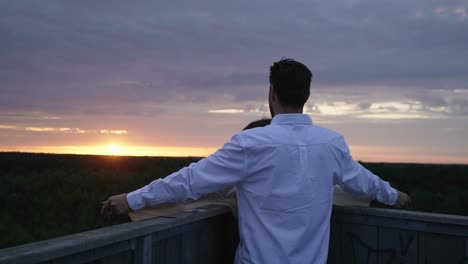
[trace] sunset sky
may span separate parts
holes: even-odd
[[[269,115],[267,102],[269,65],[283,57],[294,58],[306,64],[314,74],[310,99],[305,109],[315,123],[343,133],[356,160],[392,162],[468,163],[468,0],[416,0],[272,1],[48,1],[1,1],[0,9],[0,151],[168,156],[206,156],[213,152],[251,121]]]

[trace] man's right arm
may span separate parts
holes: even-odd
[[[239,135],[236,135],[221,148],[213,154],[164,178],[158,179],[143,187],[127,194],[121,194],[112,196],[104,202],[101,211],[104,216],[111,218],[115,214],[125,214],[131,211],[134,211],[168,202],[180,202],[188,198],[196,199],[205,194],[212,193],[237,184],[242,181],[245,176],[245,161],[244,150],[240,141]]]
[[[409,196],[391,187],[389,183],[383,180],[365,168],[360,164],[352,159],[347,145],[343,137],[339,137],[334,143],[333,150],[338,162],[338,167],[334,175],[334,182],[342,187],[344,191],[351,193],[355,195],[369,199],[374,199],[382,203],[389,205],[393,205],[400,208],[407,206],[409,200]]]
[[[234,186],[241,181],[245,175],[245,161],[244,150],[240,142],[240,137],[236,134],[231,140],[213,154],[207,157],[164,178],[158,179],[143,187],[127,194],[127,199],[129,207],[133,210],[139,210],[149,206],[153,206],[168,202],[180,202],[190,198],[195,200],[205,194],[216,192],[226,188]]]

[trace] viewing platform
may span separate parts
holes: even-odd
[[[160,217],[137,222],[122,224],[4,249],[0,250],[0,263],[156,263],[187,264],[233,263],[238,238],[236,222],[228,206],[218,205],[207,205],[199,208],[183,211],[168,217]],[[435,263],[458,264],[468,263],[468,217],[461,216],[387,209],[334,206],[332,216],[329,256],[328,263],[404,263],[431,264]]]

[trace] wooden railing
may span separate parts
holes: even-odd
[[[329,256],[328,263],[358,263],[439,264],[463,264],[468,263],[468,217],[464,216],[448,215],[389,209],[341,207],[335,206],[333,210],[332,218]]]
[[[237,241],[235,221],[228,206],[210,205],[188,211],[184,211],[169,217],[163,217],[137,222],[122,224],[71,235],[0,250],[0,263],[110,263],[114,264],[127,263],[201,263],[232,263],[234,258],[234,252]]]
[[[212,205],[178,213],[170,217],[158,218],[138,222],[123,224],[0,250],[0,263],[159,263],[209,263],[232,263],[237,242],[237,233],[236,224],[229,207],[221,205]],[[387,209],[344,207],[335,206],[333,210],[331,228],[329,258],[328,263],[409,263],[430,264],[434,263],[455,264],[468,263],[468,217],[451,215],[425,213]]]

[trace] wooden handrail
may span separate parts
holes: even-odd
[[[64,263],[84,263],[100,259],[104,263],[188,263],[232,263],[233,255],[237,241],[233,240],[229,241],[228,237],[237,231],[230,207],[221,205],[209,205],[202,207],[179,212],[169,217],[162,217],[97,229],[85,232],[27,244],[0,250],[0,263],[39,263],[43,262]],[[369,262],[390,263],[417,263],[421,262],[438,263],[443,260],[447,263],[468,263],[468,216],[463,216],[388,209],[334,206],[332,214],[330,242],[329,263],[365,263]]]
[[[75,256],[75,262],[82,262],[81,259],[85,260],[89,259],[89,252],[99,248],[109,253],[108,255],[124,251],[132,251],[144,253],[141,248],[148,245],[144,245],[152,242],[148,240],[148,235],[157,235],[157,234],[170,229],[177,229],[169,234],[165,233],[167,237],[173,236],[186,230],[179,228],[189,224],[192,224],[218,216],[223,215],[230,214],[231,211],[229,207],[220,205],[210,205],[185,212],[180,212],[170,217],[161,217],[138,222],[127,223],[93,230],[37,242],[17,246],[0,250],[0,263],[36,263],[58,259],[68,256]],[[107,254],[94,253],[98,257],[103,257]],[[134,258],[145,259],[142,255]]]

